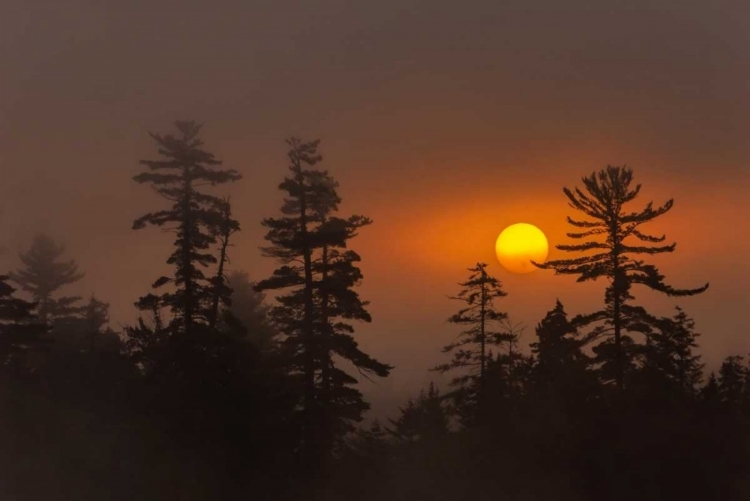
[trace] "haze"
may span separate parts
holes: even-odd
[[[64,242],[87,276],[73,290],[111,302],[114,324],[132,324],[137,314],[131,304],[148,289],[170,252],[170,237],[155,230],[131,231],[132,220],[163,203],[152,191],[131,181],[141,159],[154,157],[155,148],[147,132],[170,132],[176,118],[202,121],[207,148],[245,177],[229,189],[242,230],[235,239],[231,268],[247,270],[253,279],[265,278],[276,265],[257,251],[264,244],[261,218],[277,214],[282,198],[276,186],[286,173],[284,137],[322,138],[323,166],[339,180],[343,214],[361,213],[375,220],[352,244],[363,258],[361,296],[371,301],[373,324],[360,327],[357,336],[365,350],[396,367],[391,378],[363,385],[375,415],[383,415],[430,380],[441,381],[426,369],[443,360],[439,349],[457,333],[445,320],[454,307],[445,296],[454,293],[468,266],[486,260],[510,295],[497,305],[527,327],[526,337],[558,297],[572,314],[593,310],[603,297],[603,282],[571,287],[571,280],[540,271],[528,276],[508,276],[494,259],[494,239],[507,224],[527,221],[540,227],[554,244],[563,242],[568,206],[560,188],[580,184],[580,177],[611,164],[628,164],[644,186],[641,201],[675,199],[675,208],[652,227],[678,243],[677,252],[655,262],[675,286],[695,286],[710,280],[712,288],[703,296],[678,301],[696,319],[704,360],[712,367],[731,352],[750,352],[744,319],[750,300],[740,287],[749,282],[747,229],[750,135],[748,4],[738,1],[631,2],[557,1],[465,2],[430,1],[220,2],[71,1],[59,2],[5,0],[0,11],[0,134],[2,269],[17,267],[17,253],[40,231]],[[648,296],[658,313],[669,314],[675,300]]]

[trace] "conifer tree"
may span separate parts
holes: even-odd
[[[46,235],[41,234],[35,237],[28,251],[19,255],[24,267],[10,274],[11,279],[32,296],[33,300],[37,305],[37,314],[41,323],[51,322],[80,313],[81,309],[76,304],[81,298],[77,296],[57,296],[58,292],[66,286],[76,282],[83,278],[84,274],[79,271],[78,266],[74,260],[61,260],[65,252],[65,247]]]
[[[730,412],[736,414],[745,414],[750,412],[750,371],[746,365],[744,357],[736,355],[726,357],[721,366],[719,371],[718,384],[719,395],[722,406]]]
[[[676,388],[676,392],[684,396],[692,397],[696,395],[697,388],[702,379],[703,365],[700,361],[700,355],[694,354],[693,349],[697,347],[697,338],[701,335],[695,332],[695,322],[680,307],[676,307],[677,313],[672,317],[661,318],[657,324],[658,329],[648,334],[644,351],[644,365],[649,369],[657,372]]]
[[[445,437],[449,431],[449,416],[443,399],[434,383],[430,383],[426,392],[423,388],[416,398],[409,398],[405,406],[399,408],[400,414],[397,419],[389,419],[392,428],[388,429],[389,433],[395,437],[399,442],[408,444],[420,441],[430,441],[435,442]]]
[[[652,290],[672,296],[688,296],[698,294],[706,290],[709,284],[693,289],[678,289],[666,284],[663,276],[654,265],[648,264],[637,256],[674,252],[675,244],[661,245],[666,236],[654,236],[642,231],[641,226],[668,212],[673,206],[672,198],[656,209],[650,201],[643,209],[633,211],[626,206],[636,199],[641,189],[641,184],[633,186],[633,170],[623,166],[609,166],[582,179],[584,189],[563,189],[571,207],[588,217],[583,219],[567,218],[568,223],[580,230],[566,234],[573,239],[590,239],[582,243],[556,246],[559,250],[579,254],[578,257],[549,261],[543,264],[534,263],[537,267],[554,270],[556,274],[577,275],[580,282],[603,278],[608,281],[603,309],[576,319],[576,325],[598,324],[589,335],[591,340],[604,336],[612,336],[612,349],[604,349],[602,353],[612,357],[613,378],[617,388],[622,390],[627,357],[624,336],[627,332],[648,332],[658,321],[642,307],[632,304],[634,297],[631,290],[634,285],[642,285]]]
[[[15,289],[8,284],[9,276],[0,274],[0,371],[18,376],[25,369],[23,355],[26,351],[40,346],[43,342],[43,336],[47,329],[46,325],[39,322],[33,312],[36,305],[18,298],[14,297]]]
[[[720,405],[721,401],[719,385],[719,382],[715,372],[711,372],[707,381],[700,391],[700,400],[706,411],[713,414]]]
[[[525,326],[521,323],[513,323],[508,315],[500,323],[500,333],[497,338],[500,342],[500,348],[496,354],[490,353],[495,370],[494,375],[500,373],[507,382],[508,388],[512,391],[519,386],[519,381],[517,377],[523,373],[517,370],[530,360],[520,352],[519,345]]]
[[[211,246],[216,244],[217,236],[228,228],[232,231],[238,229],[238,224],[226,215],[226,202],[218,197],[199,190],[206,185],[214,186],[238,180],[242,177],[234,169],[220,169],[222,162],[211,153],[203,149],[203,141],[198,137],[202,127],[193,121],[177,121],[178,135],[162,135],[151,133],[162,159],[140,161],[148,170],[133,177],[138,184],[150,184],[157,193],[171,204],[169,208],[146,214],[135,220],[133,230],[153,225],[176,233],[175,249],[166,262],[175,268],[173,277],[162,276],[154,282],[152,287],[157,290],[167,284],[174,285],[174,291],[162,293],[158,298],[158,306],[170,308],[175,317],[169,326],[172,330],[190,335],[194,324],[198,322],[204,325],[209,322],[214,288],[203,272],[204,268],[217,262],[217,258],[211,251]],[[155,303],[149,294],[136,303],[143,310],[150,310]]]
[[[88,349],[91,354],[101,348],[102,341],[107,342],[111,339],[114,333],[107,327],[109,323],[109,304],[99,300],[92,294],[89,301],[83,308],[83,318],[88,341]]]
[[[361,351],[352,335],[354,330],[351,320],[371,322],[371,317],[366,308],[368,302],[362,300],[354,288],[360,283],[363,277],[358,265],[361,259],[355,251],[346,248],[347,242],[357,235],[357,230],[372,223],[369,218],[358,216],[343,219],[320,214],[321,224],[317,229],[321,244],[320,259],[312,263],[317,281],[316,307],[320,309],[320,319],[316,330],[320,333],[319,352],[321,367],[321,380],[319,400],[319,433],[324,443],[323,452],[333,450],[335,438],[353,429],[350,421],[359,421],[361,414],[369,408],[359,391],[351,387],[357,383],[357,378],[335,363],[335,357],[347,360],[361,371],[383,377],[389,374],[391,366],[380,362]],[[333,196],[338,200],[335,194],[337,183],[333,182],[330,186]]]
[[[93,353],[104,344],[111,345],[112,337],[117,335],[106,327],[109,322],[109,304],[101,301],[92,295],[87,303],[79,308],[79,316],[60,319],[55,325],[56,336],[54,348],[71,351]]]
[[[470,273],[468,280],[459,284],[463,288],[457,296],[448,298],[462,302],[466,305],[447,320],[465,328],[459,335],[458,340],[445,346],[441,352],[452,355],[452,360],[448,363],[437,366],[431,369],[442,373],[458,369],[464,373],[453,378],[450,384],[458,389],[465,405],[474,406],[481,405],[486,382],[486,373],[489,360],[489,351],[492,346],[499,347],[507,341],[512,350],[513,334],[491,329],[494,325],[507,319],[507,314],[496,309],[493,301],[507,295],[498,279],[489,275],[486,271],[487,264],[479,262],[475,267],[467,269]]]
[[[327,172],[313,169],[322,159],[317,150],[319,141],[304,142],[296,138],[287,139],[290,175],[278,187],[287,194],[281,210],[283,217],[264,219],[262,223],[268,230],[266,238],[272,245],[262,249],[265,256],[275,258],[281,265],[270,278],[260,281],[256,286],[256,291],[287,290],[286,294],[276,297],[278,304],[269,314],[283,335],[282,348],[288,357],[291,372],[298,375],[302,380],[303,446],[309,465],[325,462],[333,447],[333,439],[351,429],[350,421],[358,421],[368,406],[359,391],[352,387],[358,380],[335,363],[335,356],[348,361],[364,375],[387,376],[391,368],[361,351],[352,335],[354,329],[349,320],[371,321],[366,304],[353,289],[363,278],[356,264],[360,258],[355,252],[347,249],[348,242],[360,227],[370,223],[369,219],[359,216],[343,219],[334,216],[340,202],[336,189],[338,185]]]
[[[591,360],[582,350],[584,340],[574,325],[569,320],[561,301],[557,300],[554,309],[549,311],[536,328],[537,341],[530,344],[532,353],[535,357],[534,370],[534,380],[550,393],[557,393],[561,390],[570,391],[575,389],[583,390],[575,387],[580,385],[582,378],[586,377],[586,373]]]

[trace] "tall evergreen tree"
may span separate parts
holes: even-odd
[[[675,245],[648,245],[664,243],[665,236],[653,236],[641,231],[641,226],[652,221],[670,210],[674,204],[671,199],[656,209],[650,201],[642,210],[630,211],[625,207],[639,195],[641,184],[633,186],[633,170],[623,166],[609,166],[582,179],[585,190],[563,188],[571,207],[589,218],[582,220],[567,218],[568,223],[581,230],[566,234],[573,239],[594,239],[578,244],[556,246],[561,250],[582,255],[569,259],[552,260],[542,264],[534,263],[541,268],[554,270],[556,274],[577,274],[579,283],[604,277],[609,283],[606,288],[604,308],[589,315],[578,317],[575,323],[580,326],[598,323],[589,336],[593,339],[603,336],[613,336],[613,349],[603,351],[613,357],[614,381],[618,389],[622,389],[627,360],[623,337],[626,332],[648,332],[658,321],[642,307],[632,304],[633,297],[631,291],[633,285],[642,285],[652,290],[672,296],[688,296],[698,294],[706,290],[709,284],[693,289],[676,289],[666,284],[663,277],[655,266],[636,257],[640,255],[651,255],[674,252]]]
[[[346,248],[347,242],[356,236],[359,228],[371,224],[371,219],[356,215],[345,219],[320,214],[321,225],[317,228],[321,244],[320,259],[313,263],[317,286],[316,305],[321,313],[317,330],[320,334],[319,355],[321,366],[319,433],[324,442],[323,447],[324,454],[333,449],[335,439],[353,429],[350,421],[359,421],[362,413],[369,408],[359,391],[351,387],[357,383],[357,378],[343,369],[341,365],[334,362],[336,357],[348,361],[361,371],[383,377],[389,374],[391,366],[380,362],[361,351],[352,335],[354,330],[351,320],[371,322],[371,317],[366,308],[368,302],[362,300],[354,289],[361,281],[363,277],[358,265],[361,259],[355,251]],[[328,182],[333,198],[339,200],[335,192],[337,185],[331,178]]]
[[[443,373],[454,370],[459,370],[463,373],[454,377],[450,384],[459,390],[456,394],[462,398],[464,404],[470,406],[480,406],[483,398],[486,384],[486,373],[489,360],[489,351],[492,346],[499,347],[504,343],[509,342],[511,347],[514,340],[514,334],[493,330],[493,326],[507,319],[507,314],[496,309],[493,301],[507,295],[498,279],[489,275],[486,271],[487,264],[479,262],[475,267],[467,269],[470,273],[468,280],[459,284],[463,288],[456,297],[448,297],[466,304],[460,310],[449,318],[448,322],[457,324],[465,328],[459,335],[458,340],[445,346],[442,351],[447,354],[453,354],[449,363],[439,365],[431,369]]]
[[[391,368],[361,351],[352,335],[354,330],[349,320],[371,321],[366,304],[353,289],[363,278],[358,267],[359,255],[347,249],[348,241],[355,236],[358,228],[370,223],[369,219],[359,216],[344,219],[333,216],[341,202],[336,190],[338,185],[327,172],[313,169],[322,159],[317,150],[319,141],[305,142],[293,137],[287,142],[290,147],[288,154],[290,175],[278,187],[287,194],[281,210],[283,217],[264,219],[262,223],[268,230],[266,238],[272,245],[262,249],[265,256],[275,258],[281,265],[271,277],[258,283],[255,290],[288,290],[285,295],[277,296],[278,305],[271,310],[271,317],[283,335],[282,346],[287,355],[292,373],[299,375],[302,381],[303,448],[308,466],[326,461],[332,450],[334,438],[351,429],[350,421],[361,421],[361,415],[368,407],[360,392],[352,387],[358,380],[335,363],[336,357],[346,360],[365,375],[387,376]]]
[[[61,260],[65,253],[65,247],[46,235],[41,234],[36,236],[27,252],[20,254],[20,259],[24,266],[15,272],[10,274],[11,279],[32,296],[33,300],[37,305],[37,314],[41,322],[51,322],[80,313],[81,309],[76,305],[81,298],[77,296],[58,296],[59,291],[63,288],[80,280],[83,276],[74,260]]]
[[[211,153],[202,148],[204,142],[198,137],[202,127],[195,122],[179,121],[175,124],[178,131],[177,135],[150,134],[157,144],[158,150],[163,159],[140,161],[149,169],[133,177],[138,184],[149,183],[159,195],[172,204],[168,209],[146,214],[135,220],[132,228],[141,229],[151,224],[176,233],[175,249],[166,262],[175,268],[173,277],[162,276],[152,284],[155,290],[171,283],[175,291],[162,293],[159,297],[159,306],[170,308],[175,317],[169,326],[175,331],[191,335],[193,326],[197,322],[205,325],[209,322],[214,288],[203,272],[204,268],[217,262],[217,258],[211,251],[211,246],[216,244],[217,236],[226,232],[226,228],[237,229],[239,224],[227,217],[225,200],[199,190],[204,185],[214,186],[238,180],[242,177],[234,169],[220,169],[222,162]],[[150,295],[140,299],[138,306],[144,310],[151,309],[154,302]]]

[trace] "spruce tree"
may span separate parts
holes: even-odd
[[[165,292],[158,296],[159,307],[169,307],[174,316],[169,328],[175,333],[193,334],[193,325],[197,322],[204,325],[210,322],[212,299],[216,290],[202,270],[218,261],[211,247],[216,244],[218,235],[222,234],[221,227],[237,230],[239,225],[227,216],[225,200],[200,190],[207,185],[214,186],[238,180],[242,177],[234,169],[221,169],[222,162],[211,153],[203,149],[203,141],[198,137],[202,126],[192,121],[179,121],[175,123],[178,135],[162,135],[151,133],[162,159],[140,161],[148,170],[133,177],[138,184],[149,184],[159,195],[170,203],[169,208],[146,214],[135,220],[132,229],[139,229],[152,225],[176,233],[175,248],[166,263],[174,266],[174,275],[170,277],[162,276],[153,283],[152,288],[157,289],[171,283],[175,289],[171,292]],[[151,310],[155,301],[150,295],[142,298],[137,304],[141,310]]]
[[[463,404],[472,407],[479,407],[484,397],[487,369],[490,358],[490,347],[499,347],[504,343],[509,343],[509,364],[512,364],[512,347],[516,336],[510,333],[494,330],[492,327],[507,319],[507,314],[496,309],[494,301],[507,295],[498,279],[489,275],[486,271],[487,264],[479,262],[475,267],[467,269],[470,274],[468,280],[459,284],[463,289],[454,297],[448,297],[466,304],[460,310],[449,318],[448,322],[457,324],[465,328],[459,335],[458,340],[445,346],[441,352],[452,355],[451,362],[436,366],[432,370],[442,373],[458,370],[463,372],[451,380],[450,385],[458,390],[455,395],[461,397]]]
[[[304,142],[296,138],[287,139],[290,175],[279,185],[279,189],[286,192],[281,217],[263,219],[262,224],[269,230],[265,238],[273,245],[262,248],[264,256],[276,259],[281,265],[270,278],[260,281],[256,286],[257,291],[284,290],[289,292],[276,297],[278,303],[269,314],[283,336],[281,346],[287,356],[290,371],[302,380],[303,448],[308,467],[326,462],[333,448],[335,439],[352,428],[350,422],[359,420],[368,406],[354,385],[359,381],[335,362],[337,357],[350,363],[363,375],[387,376],[391,368],[361,351],[353,336],[354,329],[349,320],[371,321],[366,304],[353,289],[363,279],[358,266],[359,256],[346,247],[359,228],[371,222],[360,215],[343,219],[334,216],[340,202],[336,189],[339,185],[328,173],[312,168],[323,159],[317,150],[319,141]]]
[[[79,271],[78,266],[74,260],[62,260],[65,253],[65,247],[46,235],[41,234],[36,236],[27,252],[20,254],[20,259],[24,266],[15,272],[10,274],[12,281],[18,284],[22,290],[29,293],[37,305],[37,314],[40,321],[53,323],[57,320],[76,315],[81,312],[81,308],[76,305],[81,298],[77,296],[58,296],[59,291],[66,286],[75,283],[85,276]]]
[[[678,289],[666,284],[663,276],[655,266],[647,263],[637,256],[673,253],[676,244],[662,245],[666,236],[654,236],[642,231],[641,226],[668,212],[673,206],[672,198],[657,208],[650,201],[644,208],[634,211],[627,206],[636,199],[641,189],[641,184],[633,186],[633,171],[625,166],[609,166],[582,179],[584,189],[563,189],[571,207],[588,217],[583,219],[567,218],[567,222],[579,230],[567,234],[569,238],[588,241],[577,244],[556,245],[558,249],[580,255],[569,259],[552,260],[543,264],[533,263],[540,268],[554,270],[556,274],[577,275],[580,282],[605,278],[608,282],[605,292],[604,308],[591,314],[578,317],[575,322],[578,326],[598,324],[589,335],[590,339],[612,336],[612,348],[602,350],[602,354],[612,357],[613,379],[618,389],[622,390],[626,364],[630,363],[626,356],[627,332],[649,332],[658,321],[642,307],[633,304],[632,286],[642,285],[652,290],[672,296],[691,296],[705,291],[709,284],[693,289]]]

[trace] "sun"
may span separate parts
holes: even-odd
[[[541,230],[533,225],[525,223],[518,223],[506,227],[500,234],[496,242],[496,254],[501,265],[507,270],[514,273],[523,274],[531,273],[537,269],[531,262],[543,263],[547,258],[549,248],[547,238]]]

